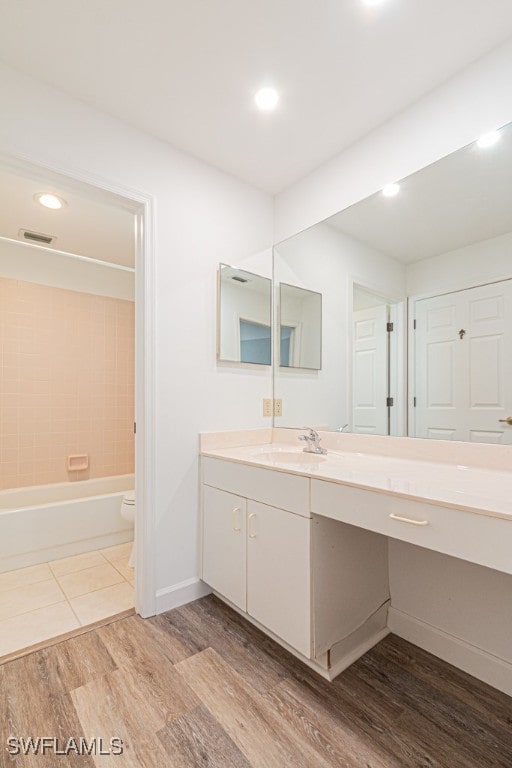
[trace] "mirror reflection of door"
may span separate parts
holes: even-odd
[[[352,341],[352,418],[351,431],[355,433],[385,435],[390,434],[390,412],[392,377],[390,334],[390,321],[392,309],[388,300],[354,283],[353,298]]]
[[[415,307],[416,328],[414,332],[415,360],[415,406],[414,410],[415,436],[442,439],[491,443],[512,444],[512,428],[505,420],[512,415],[512,279],[417,301]]]

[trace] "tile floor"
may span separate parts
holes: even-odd
[[[18,570],[0,574],[0,658],[30,646],[94,623],[134,607],[134,570],[127,565],[132,545],[127,543]]]

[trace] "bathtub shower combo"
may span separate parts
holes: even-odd
[[[0,491],[0,573],[11,571],[131,541],[133,537],[134,499],[134,474],[123,475],[87,480],[4,490]],[[127,505],[131,513],[126,513]]]

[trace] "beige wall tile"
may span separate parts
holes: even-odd
[[[0,432],[2,439],[0,450],[0,488],[21,487],[28,484],[58,482],[133,472],[133,436],[132,432],[134,387],[134,303],[7,279],[0,277]],[[91,469],[87,473],[67,472],[67,456],[71,453],[88,453]]]

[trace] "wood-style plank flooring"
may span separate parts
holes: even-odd
[[[148,620],[133,616],[0,666],[0,767],[54,768],[62,766],[137,768],[393,768],[512,768],[512,699],[396,637],[391,635],[331,683],[323,680],[213,596]],[[54,736],[64,745],[69,738],[120,737],[124,743],[124,755],[10,756],[5,749],[8,737]]]

